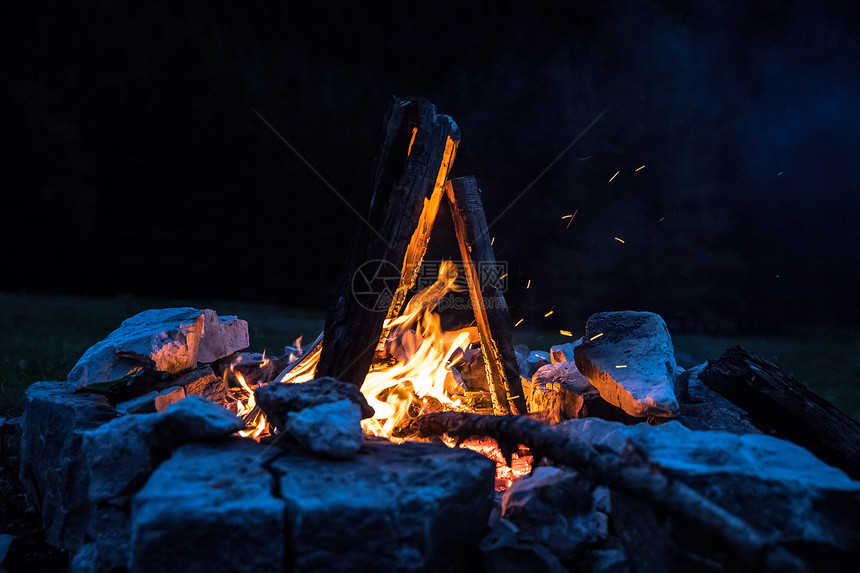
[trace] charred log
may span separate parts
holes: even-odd
[[[383,140],[374,170],[371,201],[368,216],[352,244],[351,252],[345,263],[339,291],[328,313],[317,376],[334,376],[360,387],[369,369],[391,304],[400,295],[402,283],[410,283],[408,273],[414,273],[414,266],[407,257],[413,234],[423,232],[419,226],[426,201],[446,180],[459,134],[456,124],[447,116],[436,113],[435,106],[423,99],[399,99],[394,101],[388,112],[384,126]],[[386,283],[368,284],[369,290],[377,292],[376,304],[360,304],[355,295],[354,281],[361,266],[376,263],[375,272],[384,267],[399,269],[400,282],[392,293]],[[415,244],[420,246],[421,240],[416,239]]]
[[[849,416],[773,364],[757,357],[739,345],[727,350],[720,358],[708,364],[698,376],[707,386],[747,412],[756,425],[766,425],[788,439],[809,450],[822,460],[843,470],[854,479],[860,479],[860,424]]]
[[[450,203],[455,229],[464,266],[482,348],[495,410],[500,413],[526,414],[527,409],[512,339],[512,324],[509,311],[501,289],[487,224],[480,198],[480,192],[474,177],[451,179],[446,188],[447,196]],[[482,268],[493,271],[482,278],[478,270]]]

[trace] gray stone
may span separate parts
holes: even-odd
[[[218,404],[222,404],[226,402],[226,396],[227,390],[225,382],[223,378],[215,374],[209,365],[205,365],[183,375],[176,379],[175,384],[183,387],[187,396],[196,395],[200,396]]]
[[[85,460],[81,454],[82,433],[116,418],[117,412],[109,406],[105,397],[97,394],[73,393],[73,386],[65,382],[37,382],[29,387],[26,392],[20,455],[21,477],[28,499],[39,511],[47,540],[51,545],[75,551],[82,543],[91,508],[88,497],[89,479]]]
[[[602,398],[635,417],[672,417],[678,413],[679,407],[674,391],[674,383],[676,366],[671,338],[663,319],[656,314],[645,312],[623,311],[600,313],[591,316],[587,322],[583,343],[574,349],[576,366],[599,391]]]
[[[154,390],[141,396],[116,404],[115,409],[121,414],[143,414],[156,412],[156,398],[160,392]]]
[[[531,474],[517,479],[505,493],[502,500],[502,517],[516,525],[520,530],[519,535],[526,539],[542,544],[561,560],[571,559],[608,536],[608,516],[594,511],[593,485],[585,481],[574,472],[553,467],[536,467]]]
[[[582,374],[578,372],[574,364],[570,362],[543,365],[533,375],[531,380],[522,377],[521,381],[529,412],[545,412],[544,423],[554,423],[563,420],[580,417],[584,401],[599,396],[598,392]]]
[[[274,478],[263,466],[271,449],[246,439],[233,439],[223,443],[186,445],[176,450],[170,458],[161,464],[132,501],[131,524],[131,555],[129,565],[131,573],[158,573],[198,571],[228,571],[238,573],[283,572],[288,554],[285,550],[284,501],[275,495]],[[336,540],[330,551],[338,551]],[[361,530],[362,526],[354,523],[350,525]]]
[[[204,326],[204,312],[189,307],[164,309],[153,309],[142,312],[126,320],[106,338],[88,349],[69,374],[69,381],[77,387],[82,388],[96,384],[115,381],[144,369],[150,369],[162,372],[177,373],[196,367],[200,340]]]
[[[853,552],[860,546],[860,530],[855,517],[860,514],[860,482],[852,481],[840,470],[824,464],[806,450],[787,441],[760,434],[738,435],[722,432],[691,431],[674,420],[656,427],[643,424],[631,426],[595,419],[578,419],[555,425],[556,430],[593,445],[601,444],[620,452],[628,436],[643,449],[651,461],[660,464],[666,474],[682,481],[711,500],[766,532],[777,532],[785,539],[802,544],[824,544],[836,551]],[[613,495],[613,516],[616,512],[616,501]]]
[[[723,431],[739,434],[751,434],[762,433],[752,423],[748,414],[740,408],[710,389],[698,379],[698,375],[707,364],[703,364],[685,371],[678,375],[676,385],[676,391],[680,404],[680,411],[676,419],[688,428],[695,430],[712,430]]]
[[[7,534],[0,534],[0,564],[5,559],[6,555],[11,544],[14,538],[14,536]]]
[[[361,408],[349,399],[316,405],[290,414],[285,430],[305,447],[314,452],[337,458],[351,458],[357,454],[362,444],[364,433],[361,427]]]
[[[190,396],[171,405],[162,413],[126,415],[101,426],[83,433],[83,449],[90,477],[88,494],[91,501],[98,502],[133,493],[141,486],[159,463],[168,457],[173,449],[188,442],[209,440],[228,436],[244,427],[243,421],[225,408],[197,396]]]
[[[589,552],[588,560],[590,567],[590,573],[629,573],[631,569],[624,549],[602,549]]]
[[[204,327],[199,346],[198,362],[210,363],[248,347],[249,343],[248,323],[235,316],[218,317],[215,311],[206,308],[204,312]]]
[[[375,412],[355,385],[328,377],[321,377],[310,381],[301,383],[273,383],[255,389],[255,400],[266,415],[269,423],[280,429],[286,428],[289,413],[299,411],[312,406],[344,400],[349,400],[360,406],[362,419],[372,417]]]
[[[523,538],[518,527],[514,524],[504,519],[500,519],[493,527],[491,532],[481,541],[480,549],[484,554],[485,571],[489,573],[519,573],[525,571],[537,573],[567,573],[568,569],[563,566],[557,557],[541,544]]]
[[[175,387],[168,388],[158,393],[154,399],[154,404],[156,412],[163,412],[171,405],[186,397],[185,389],[179,385]]]
[[[73,556],[70,565],[70,573],[100,573],[112,571],[126,571],[130,554],[130,524],[128,503],[119,505],[101,504],[93,514],[87,529],[86,541]]]
[[[521,376],[525,378],[530,378],[540,367],[551,363],[551,358],[548,352],[542,351],[530,351],[529,353],[524,355],[518,354],[517,358]]]
[[[552,346],[550,349],[551,362],[554,364],[562,362],[569,362],[573,363],[575,359],[574,354],[574,348],[582,343],[582,337],[574,342],[570,343],[566,343],[559,345]]]
[[[395,444],[376,438],[368,438],[359,455],[350,460],[329,461],[297,448],[272,463],[272,470],[280,476],[280,491],[287,504],[288,547],[295,571],[473,571],[480,569],[479,541],[484,532],[492,504],[495,470],[494,462],[470,450],[449,448],[439,444],[409,442]]]
[[[559,363],[546,365],[537,370],[532,377],[533,381],[542,383],[548,385],[557,385],[566,391],[586,399],[592,399],[599,395],[598,391],[583,374],[579,372],[574,363],[570,362],[563,362]]]

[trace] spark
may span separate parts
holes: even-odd
[[[604,333],[600,333],[590,338],[589,340],[592,341],[604,335]]]
[[[509,273],[506,273],[499,277],[499,279],[500,281],[504,279],[504,278],[508,276]]]
[[[572,332],[565,330],[559,330],[560,334],[565,336],[572,337],[574,337],[573,336]]]
[[[529,278],[527,282],[526,289],[528,289],[530,287],[531,281]]]
[[[578,212],[578,210],[574,210],[576,211],[572,214],[574,215],[569,215],[561,218],[564,219],[569,217],[570,219],[567,224],[566,228],[570,228],[569,227],[573,220],[576,216]]]
[[[545,318],[548,317],[554,313],[554,310],[551,310],[544,315]]]
[[[636,169],[635,171],[637,172],[643,169],[644,169],[645,165],[642,165],[642,166]]]
[[[562,217],[562,220],[570,218],[573,218],[573,215],[566,215]]]
[[[514,326],[516,327],[520,325],[524,320],[524,318],[521,318]]]
[[[491,246],[493,246],[494,245],[495,237],[492,237],[491,240]]]
[[[609,182],[612,182],[620,172],[621,171],[617,171],[609,180]]]
[[[627,368],[627,365],[616,365],[615,367],[618,369],[623,368]]]
[[[614,237],[615,240],[621,242],[621,243],[625,243],[625,241],[617,237]]]

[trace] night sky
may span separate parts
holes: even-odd
[[[477,176],[489,221],[494,220],[603,109],[606,114],[492,226],[497,258],[510,266],[509,303],[516,316],[539,317],[553,307],[559,324],[582,324],[591,312],[626,309],[658,311],[674,329],[713,332],[764,331],[805,324],[858,324],[860,313],[860,11],[850,2],[602,2],[533,6],[520,2],[462,0],[457,2],[299,3],[153,0],[145,3],[11,1],[0,4],[0,166],[4,191],[2,291],[233,299],[325,308],[333,295],[349,242],[361,224],[353,213],[253,112],[257,109],[359,212],[367,209],[372,164],[385,111],[393,96],[424,96],[456,120],[463,135],[453,174]],[[440,226],[433,256],[458,256],[447,226]]]

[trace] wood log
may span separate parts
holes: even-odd
[[[737,561],[733,570],[782,572],[807,570],[806,565],[779,544],[776,537],[763,534],[744,520],[713,503],[683,483],[670,478],[649,462],[645,453],[631,442],[621,455],[609,450],[573,440],[539,422],[523,416],[487,416],[458,412],[442,412],[419,417],[410,422],[415,435],[428,438],[447,434],[460,442],[472,437],[490,437],[495,439],[509,464],[513,453],[520,444],[530,448],[536,461],[544,457],[577,470],[593,481],[647,503],[660,510],[681,516],[700,527],[726,546]]]
[[[826,463],[840,468],[854,479],[860,479],[860,423],[849,416],[773,364],[757,357],[739,345],[727,350],[720,358],[709,363],[697,377],[707,386],[747,412],[755,424],[768,426],[786,438],[807,449]]]
[[[461,255],[469,288],[469,292],[479,334],[494,407],[497,414],[524,414],[528,412],[520,380],[519,369],[513,347],[511,317],[500,287],[496,264],[478,187],[474,176],[450,180],[446,187],[446,195],[450,205]],[[492,271],[481,277],[479,272],[482,268]]]
[[[307,348],[299,358],[285,367],[273,380],[277,382],[286,382],[295,377],[294,371],[299,371],[301,366],[305,365],[314,357],[321,352],[324,335],[324,330],[318,336]]]
[[[412,265],[404,269],[413,235],[422,231],[419,227],[426,198],[431,198],[439,183],[446,180],[460,132],[450,117],[436,113],[435,106],[423,99],[396,99],[389,109],[384,126],[383,140],[374,170],[371,201],[367,219],[352,243],[352,249],[345,263],[338,293],[328,312],[317,376],[329,376],[361,386],[368,371],[383,330],[384,321],[406,272],[411,272]],[[366,265],[386,265],[399,271],[398,287],[382,293],[377,305],[359,304],[353,289],[353,283],[361,266]],[[421,241],[416,239],[414,243],[417,248]]]

